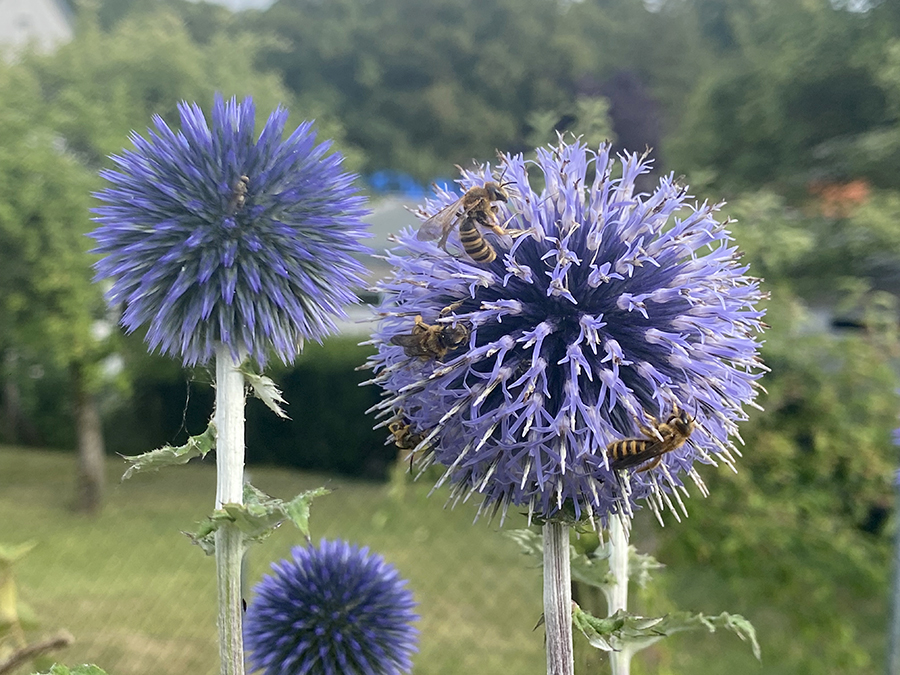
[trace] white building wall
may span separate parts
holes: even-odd
[[[0,0],[0,48],[6,54],[11,54],[32,44],[40,52],[50,52],[58,45],[67,42],[73,38],[74,32],[73,20],[69,12],[55,0]]]

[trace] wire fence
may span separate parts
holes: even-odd
[[[32,540],[38,545],[14,567],[20,596],[40,623],[27,632],[31,642],[65,627],[77,638],[74,644],[53,657],[67,664],[94,662],[112,675],[211,675],[218,672],[214,561],[181,534],[209,513],[215,490],[215,474],[210,461],[132,479],[111,489],[100,517],[78,516],[67,508],[74,481],[74,458],[69,454],[0,449],[0,505],[6,524],[0,524],[0,545]],[[383,555],[409,582],[419,606],[420,651],[413,660],[415,673],[513,672],[525,675],[544,671],[543,632],[533,630],[541,614],[541,576],[538,562],[523,555],[496,523],[472,522],[474,504],[445,511],[442,494],[427,498],[429,485],[398,476],[389,484],[366,483],[273,469],[251,469],[254,485],[284,499],[323,483],[333,492],[313,503],[311,525],[313,540],[343,538]],[[252,587],[276,560],[289,556],[290,547],[305,543],[299,532],[286,525],[248,553],[246,597],[252,602]],[[518,513],[503,530],[521,523]],[[121,467],[114,463],[109,476],[117,476]]]

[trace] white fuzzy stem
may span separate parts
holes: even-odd
[[[574,656],[573,652],[572,619],[571,576],[569,549],[569,527],[562,524],[550,522],[543,525],[543,538],[544,618],[546,633],[547,675],[574,675]]]
[[[220,344],[216,352],[216,407],[215,411],[217,474],[216,509],[221,508],[223,504],[242,504],[244,452],[244,380],[227,346]],[[244,665],[240,576],[243,547],[243,535],[234,524],[224,524],[215,532],[215,543],[219,610],[218,623],[222,675],[244,675]]]
[[[624,518],[620,515],[610,516],[608,529],[609,533],[611,553],[609,565],[612,576],[612,582],[608,595],[609,605],[607,614],[611,615],[620,610],[627,611],[628,597],[628,574],[629,543]],[[610,659],[612,675],[629,675],[632,652],[627,645],[619,650],[610,652]]]

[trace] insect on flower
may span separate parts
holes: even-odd
[[[249,177],[245,175],[241,175],[234,185],[233,191],[228,210],[232,214],[242,209],[245,203],[250,181]]]
[[[415,319],[412,332],[408,334],[396,335],[391,338],[391,344],[403,347],[406,355],[410,357],[418,357],[424,360],[434,359],[441,360],[450,352],[456,349],[469,339],[469,331],[463,323],[450,324],[446,323],[433,325],[426,324],[419,314]]]
[[[417,238],[421,240],[439,239],[438,245],[445,250],[447,238],[454,228],[458,226],[460,241],[466,254],[477,263],[484,264],[492,262],[496,257],[496,251],[485,239],[479,228],[489,229],[501,237],[514,234],[501,226],[497,217],[497,208],[495,202],[509,202],[509,195],[504,185],[493,181],[487,181],[481,186],[471,187],[455,202],[446,206],[423,222],[418,231]]]
[[[733,442],[746,405],[752,405],[765,367],[758,358],[758,335],[764,328],[760,280],[749,276],[719,211],[721,204],[698,202],[672,173],[645,192],[635,184],[651,169],[647,155],[613,156],[608,143],[593,151],[580,142],[537,148],[534,162],[521,156],[502,156],[499,166],[463,172],[459,182],[471,197],[466,207],[457,196],[440,190],[426,203],[428,228],[401,232],[387,258],[394,270],[379,286],[383,297],[373,341],[378,351],[367,363],[386,395],[373,409],[379,417],[395,420],[401,407],[407,424],[434,437],[416,461],[423,470],[433,463],[445,468],[437,485],[449,485],[451,503],[480,495],[482,511],[506,513],[510,507],[526,507],[530,518],[605,521],[612,513],[629,515],[644,502],[661,518],[661,510],[681,508],[686,478],[706,491],[697,463],[733,465],[738,451]],[[498,253],[476,267],[470,258],[442,254],[428,237],[440,236],[440,246],[462,217],[491,230],[503,199],[492,201],[484,186],[501,183],[512,206],[503,232],[526,232],[502,256]],[[450,323],[440,312],[452,306],[453,322],[469,331],[464,349],[448,350],[439,358],[414,358],[396,346],[442,335],[423,321],[411,330],[409,317],[439,317],[436,324]],[[634,412],[644,411],[636,430]],[[541,189],[531,188],[539,171]]]
[[[687,441],[694,429],[694,419],[687,416],[686,412],[678,408],[677,403],[673,403],[673,410],[664,423],[659,423],[651,416],[652,426],[647,427],[639,423],[640,431],[645,434],[645,438],[632,438],[615,441],[607,446],[607,452],[612,470],[617,470],[649,463],[638,469],[638,473],[649,471],[659,465],[664,454],[678,449]]]
[[[415,432],[412,427],[408,422],[401,420],[396,420],[387,426],[392,435],[394,442],[398,449],[402,450],[409,451],[409,469],[412,470],[415,454],[415,450],[426,437],[426,433]]]
[[[273,111],[258,137],[254,132],[255,108],[250,98],[240,103],[216,95],[209,120],[197,104],[180,103],[181,129],[172,129],[158,116],[147,138],[133,134],[133,148],[111,158],[116,168],[100,172],[109,185],[96,195],[102,203],[95,211],[96,231],[97,279],[110,279],[108,300],[122,309],[122,324],[129,333],[145,326],[149,347],[180,358],[189,366],[210,362],[219,343],[227,346],[236,360],[248,356],[262,366],[274,355],[287,364],[297,356],[306,340],[319,340],[338,329],[334,318],[346,316],[343,308],[358,301],[354,289],[363,285],[364,265],[354,256],[369,250],[358,241],[366,235],[364,199],[353,186],[353,176],[341,171],[342,156],[329,152],[329,143],[317,144],[310,122],[284,135],[289,111],[280,107]]]

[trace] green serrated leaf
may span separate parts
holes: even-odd
[[[287,515],[304,536],[309,540],[309,518],[311,502],[315,498],[328,494],[330,491],[323,487],[321,487],[303,493],[294,498],[285,505],[285,510]]]
[[[224,510],[215,510],[207,519],[200,523],[196,532],[182,532],[191,539],[192,543],[200,547],[206,555],[213,555],[215,552],[215,544],[214,540],[215,532],[223,522],[232,522],[230,517]]]
[[[611,582],[607,560],[610,554],[609,545],[608,544],[591,547],[590,552],[580,553],[576,547],[570,545],[571,575],[572,579],[600,589],[607,589]],[[543,555],[543,540],[541,534],[529,529],[518,529],[505,533],[508,537],[517,543],[524,554],[534,556],[542,561]]]
[[[644,589],[651,578],[650,571],[661,569],[666,566],[650,555],[638,553],[637,549],[633,546],[629,546],[628,573],[629,579]]]
[[[215,449],[216,431],[214,424],[211,420],[206,430],[202,434],[189,438],[184,445],[177,447],[167,446],[136,456],[122,456],[130,465],[122,477],[123,482],[138,472],[155,471],[166,466],[185,464],[195,457],[204,457],[210,451]]]
[[[529,529],[518,529],[505,532],[506,536],[516,542],[524,555],[533,555],[542,560],[543,555],[542,540],[542,535]]]
[[[592,646],[603,651],[613,651],[614,648],[609,638],[622,628],[624,621],[621,617],[615,616],[604,619],[597,618],[581,609],[577,604],[573,602],[573,626],[582,632]]]
[[[271,378],[251,371],[247,362],[241,366],[240,370],[246,381],[251,387],[255,396],[264,402],[264,404],[278,416],[284,419],[290,419],[284,411],[281,405],[286,403],[279,388]]]
[[[292,521],[305,537],[309,538],[309,513],[312,499],[330,493],[326,488],[319,488],[302,493],[287,503],[271,497],[248,483],[244,487],[244,504],[225,504],[202,522],[195,533],[184,533],[209,556],[215,552],[214,533],[224,523],[235,524],[243,534],[245,543],[262,541],[285,521]]]
[[[610,573],[608,561],[611,551],[608,543],[598,546],[590,553],[584,553],[580,554],[571,549],[571,575],[573,580],[601,589],[605,592],[612,584],[612,578]]]
[[[592,615],[573,603],[573,625],[579,629],[593,647],[606,651],[618,651],[627,648],[633,653],[661,639],[664,635],[658,627],[663,618],[651,618],[636,616],[620,610],[609,617],[599,618]]]
[[[693,614],[689,612],[674,612],[664,617],[657,629],[668,635],[685,630],[698,630],[704,628],[714,633],[719,628],[734,632],[742,641],[749,642],[754,655],[757,659],[761,661],[761,650],[757,640],[755,629],[749,620],[740,615],[723,612],[715,617],[702,614]]]
[[[705,629],[714,632],[720,628],[732,631],[745,641],[749,642],[755,657],[760,660],[761,653],[754,628],[751,623],[742,616],[725,613],[715,616],[685,612],[670,613],[662,617],[645,617],[633,615],[620,611],[607,618],[598,618],[581,609],[577,604],[573,603],[573,625],[579,629],[594,647],[606,651],[628,649],[631,653],[635,653],[676,632]]]

